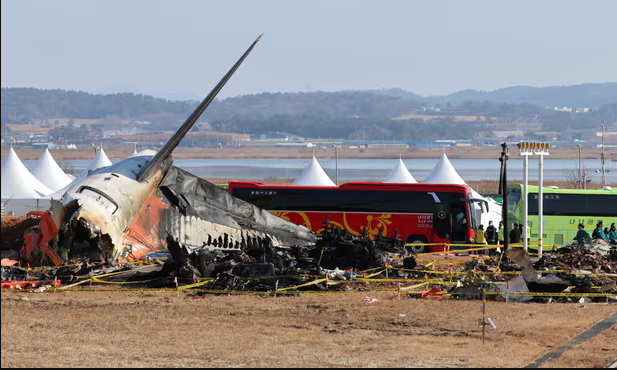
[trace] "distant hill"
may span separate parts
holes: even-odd
[[[492,91],[464,90],[445,96],[420,97],[413,93],[398,89],[372,90],[368,91],[385,95],[414,98],[435,105],[443,106],[447,104],[458,105],[468,101],[486,101],[499,104],[523,104],[541,107],[549,106],[554,107],[589,108],[598,108],[604,105],[617,102],[617,82],[607,82],[605,83],[593,83],[565,86],[536,87],[528,86],[516,86],[499,89]]]
[[[444,106],[448,104],[457,105],[470,101],[486,101],[498,104],[504,103],[514,105],[521,104],[546,107],[598,108],[606,104],[611,104],[617,102],[617,82],[607,82],[605,83],[592,83],[564,86],[535,87],[529,86],[513,86],[490,91],[482,91],[470,89],[459,91],[448,95],[424,97],[418,94],[398,88],[389,88],[330,92],[330,94],[353,93],[366,93],[375,94],[422,102],[432,105]],[[147,95],[172,101],[198,101],[204,98],[192,93],[145,92],[129,85],[112,85],[89,93],[105,95],[123,93],[132,93],[138,95]],[[309,93],[266,93],[257,95],[265,99],[267,94],[279,97],[290,98],[299,94],[311,94]],[[236,99],[244,97],[239,96],[227,99]]]
[[[91,94],[100,95],[107,95],[129,93],[137,95],[147,95],[172,101],[198,101],[204,98],[192,93],[180,93],[158,92],[146,92],[134,87],[130,85],[112,85],[96,90],[90,91]]]
[[[189,101],[171,101],[146,95],[131,93],[121,93],[106,95],[98,95],[80,91],[54,89],[49,90],[30,88],[1,88],[2,109],[0,115],[2,124],[12,123],[25,124],[30,123],[34,120],[40,120],[60,118],[93,119],[102,119],[109,116],[117,116],[126,119],[132,118],[136,119],[147,115],[158,114],[172,114],[185,118],[197,103]]]
[[[420,101],[425,99],[423,97],[417,94],[398,88],[381,88],[383,89],[378,89],[360,90],[366,92],[385,95],[390,96],[402,98],[407,99],[416,100]]]
[[[570,132],[570,136],[579,138],[582,130],[595,131],[604,120],[609,130],[617,127],[617,83],[603,83],[538,88],[526,86],[516,86],[488,92],[467,90],[440,97],[424,97],[400,89],[354,90],[331,92],[265,93],[238,96],[213,101],[200,119],[208,122],[207,128],[215,131],[255,134],[271,131],[287,132],[303,137],[391,140],[469,139],[475,137],[492,137],[492,131],[517,130],[530,139],[537,139],[533,131],[558,132]],[[99,126],[95,130],[114,131],[126,129],[127,123],[138,121],[151,132],[174,130],[191,114],[199,102],[192,100],[172,101],[143,94],[139,91],[106,95],[64,90],[45,90],[30,88],[1,88],[2,109],[0,113],[3,139],[10,133],[7,124],[54,124],[61,119],[71,120],[84,119],[97,121],[89,124]],[[581,113],[544,109],[545,107],[598,108]]]
[[[338,92],[310,92],[288,93],[265,93],[239,96],[215,101],[204,114],[204,119],[221,121],[237,119],[239,117],[247,117],[265,119],[276,116],[308,116],[334,118],[372,117],[391,118],[409,112],[420,105],[417,100],[406,99],[363,91],[340,91]]]

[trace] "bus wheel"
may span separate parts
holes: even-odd
[[[418,254],[419,253],[425,253],[429,251],[429,246],[428,246],[423,243],[427,243],[427,240],[425,236],[421,235],[411,235],[407,240],[407,244],[415,244],[413,245],[409,245],[406,247],[410,252]]]

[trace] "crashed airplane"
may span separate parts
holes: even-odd
[[[111,165],[96,170],[70,184],[60,199],[52,199],[50,215],[57,229],[57,235],[51,235],[48,253],[57,253],[64,260],[79,255],[90,255],[92,260],[115,264],[126,260],[137,259],[149,253],[167,251],[166,239],[170,236],[190,249],[213,249],[232,250],[263,243],[277,246],[311,244],[317,240],[317,235],[306,228],[292,223],[230,195],[224,190],[173,165],[172,152],[252,50],[262,36],[259,36],[162,148],[157,152],[146,150]]]

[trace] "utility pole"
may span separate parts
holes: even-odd
[[[501,163],[500,175],[499,188],[499,194],[501,194],[503,198],[502,203],[502,212],[504,239],[503,251],[505,252],[508,248],[509,244],[508,219],[508,212],[507,189],[507,170],[508,150],[506,142],[501,144],[502,150],[501,155],[499,159]]]
[[[538,199],[538,252],[540,256],[543,254],[543,191],[543,161],[544,155],[548,155],[548,149],[550,145],[549,143],[533,143],[532,147],[534,151],[534,154],[539,156],[539,176]]]
[[[523,223],[524,227],[523,244],[524,250],[528,252],[528,241],[526,236],[527,232],[528,224],[528,183],[528,157],[533,154],[530,143],[522,143],[524,142],[516,144],[519,150],[519,154],[524,157],[523,168],[523,194],[521,195],[521,199],[523,203]]]
[[[579,144],[577,144],[578,150],[578,188],[581,189],[583,188],[582,184],[583,180],[582,168],[581,163],[581,145]]]
[[[336,145],[336,144],[333,145],[335,152],[335,183],[338,187],[339,182],[338,179],[338,149]]]
[[[602,130],[601,143],[602,146],[601,157],[602,163],[601,162],[602,179],[602,184],[603,188],[606,184],[605,177],[605,162],[604,143],[604,129],[605,125],[604,124],[604,119],[601,126]]]

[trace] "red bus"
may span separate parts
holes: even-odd
[[[330,186],[267,185],[255,182],[230,181],[228,190],[231,195],[253,204],[287,220],[306,227],[317,233],[322,233],[325,220],[329,216],[329,222],[356,235],[360,235],[364,226],[368,235],[373,236],[381,230],[383,236],[392,237],[398,232],[398,237],[413,245],[408,246],[409,250],[415,253],[445,250],[445,245],[424,245],[428,243],[475,244],[475,231],[480,223],[479,215],[471,203],[487,201],[472,198],[471,190],[467,185],[447,184],[415,184],[377,183],[346,183],[336,187]],[[450,249],[463,249],[464,247],[453,247]]]

